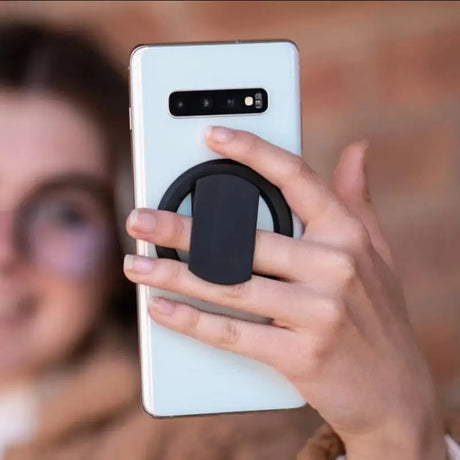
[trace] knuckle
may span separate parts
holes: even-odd
[[[156,265],[154,272],[153,272],[155,280],[157,283],[163,286],[169,286],[175,283],[179,279],[181,270],[181,265],[175,261],[167,259],[156,259],[155,263]]]
[[[171,222],[169,238],[173,240],[174,241],[180,241],[183,237],[185,233],[185,229],[184,220],[180,215],[176,214],[176,215],[172,216],[172,222]]]
[[[332,298],[327,300],[323,306],[324,315],[323,334],[323,340],[327,341],[327,343],[331,343],[335,341],[338,333],[340,333],[344,328],[347,322],[348,317],[346,304],[343,300],[336,298]]]
[[[310,362],[310,357],[307,345],[305,344],[303,340],[299,340],[294,344],[290,348],[289,359],[280,360],[278,367],[280,371],[292,381],[303,380],[307,369]]]
[[[189,308],[187,314],[187,318],[184,325],[184,329],[188,332],[196,332],[198,329],[201,316],[201,312],[198,309],[194,308]]]
[[[343,302],[334,298],[329,299],[325,299],[321,307],[323,314],[322,321],[316,326],[319,326],[314,335],[301,340],[296,344],[296,348],[291,350],[290,356],[289,365],[285,367],[281,367],[283,373],[293,380],[303,379],[309,375],[317,375],[323,372],[323,370],[340,344],[341,339],[341,335],[348,322],[348,316],[346,306]]]
[[[225,294],[225,296],[228,300],[232,301],[232,300],[244,298],[248,296],[249,282],[250,281],[246,281],[246,282],[236,284],[228,287],[224,290]]]
[[[323,340],[318,339],[311,343],[310,347],[305,359],[305,367],[308,374],[316,374],[321,373],[321,370],[328,358],[330,349],[327,343]]]
[[[371,242],[369,233],[363,224],[358,221],[353,219],[349,224],[349,241],[352,248],[353,249],[360,252],[368,252]]]
[[[237,344],[240,340],[241,332],[238,324],[236,320],[228,317],[224,319],[222,325],[221,332],[218,339],[219,345],[224,347],[227,346],[233,346]]]
[[[241,138],[240,149],[240,153],[245,156],[249,155],[254,152],[260,150],[262,147],[262,139],[257,136],[250,133],[244,133]]]
[[[338,272],[338,291],[344,293],[351,286],[352,286],[357,278],[357,263],[355,259],[352,255],[342,252],[337,254],[336,269],[337,274]]]
[[[308,176],[310,172],[308,167],[304,160],[300,157],[296,155],[290,155],[286,161],[286,166],[287,178],[290,180],[295,180],[299,178],[302,179]]]

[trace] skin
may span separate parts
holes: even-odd
[[[12,223],[16,212],[23,199],[32,195],[37,188],[57,178],[77,173],[103,182],[109,180],[103,141],[99,132],[85,115],[69,103],[50,94],[8,92],[4,90],[0,92],[0,387],[39,375],[47,367],[60,364],[93,327],[101,313],[108,282],[102,274],[88,278],[73,279],[54,272],[24,259],[14,244]],[[83,206],[94,208],[95,204],[87,197],[81,198]]]
[[[431,375],[418,347],[408,317],[401,287],[387,243],[383,236],[369,198],[365,175],[365,143],[352,144],[342,153],[336,169],[333,187],[329,187],[312,171],[304,160],[247,132],[216,127],[208,129],[207,144],[213,151],[251,167],[280,188],[288,204],[304,223],[305,231],[300,239],[288,238],[272,232],[257,230],[254,258],[254,271],[260,274],[241,284],[226,286],[209,283],[190,273],[185,262],[126,255],[124,270],[130,280],[243,311],[274,318],[273,324],[260,324],[203,312],[190,305],[161,298],[153,298],[149,310],[152,319],[162,325],[219,348],[230,350],[266,363],[285,375],[304,397],[332,426],[345,442],[348,459],[444,459],[446,454],[438,402]],[[137,208],[128,218],[127,231],[132,237],[165,246],[187,251],[190,243],[191,218],[170,212]],[[264,278],[262,274],[276,275],[278,280]]]

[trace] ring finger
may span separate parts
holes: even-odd
[[[186,263],[169,259],[152,259],[148,257],[127,255],[125,259],[124,271],[127,277],[133,282],[156,287],[215,304],[232,308],[261,316],[272,318],[293,329],[311,325],[315,318],[321,318],[323,307],[326,303],[323,297],[299,283],[288,283],[255,275],[247,282],[234,285],[220,285],[203,280],[189,271]]]

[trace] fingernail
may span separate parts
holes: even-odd
[[[160,297],[153,297],[151,302],[150,309],[161,314],[169,315],[173,313],[175,307],[174,303],[164,298]]]
[[[134,255],[125,255],[124,260],[124,269],[128,271],[135,273],[143,274],[148,273],[153,270],[153,266],[154,264],[153,260],[147,257],[140,256]]]
[[[207,129],[207,134],[206,132],[207,137],[217,142],[222,143],[226,143],[230,141],[234,136],[234,132],[232,129],[220,126],[209,126]]]
[[[135,230],[142,232],[149,232],[154,230],[156,222],[156,216],[151,212],[147,210],[139,209],[134,209],[131,213],[129,218],[131,227]]]
[[[369,146],[369,141],[364,139],[365,140],[361,140],[356,143],[357,144],[364,150],[366,150]]]

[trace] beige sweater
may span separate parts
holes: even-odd
[[[323,424],[307,442],[305,446],[297,456],[297,460],[336,460],[337,456],[345,454],[344,445],[339,437],[328,424]],[[460,444],[460,414],[448,416],[445,422],[445,432],[453,438],[456,442]]]
[[[307,408],[287,411],[178,418],[158,420],[147,416],[142,409],[140,399],[140,375],[135,347],[128,347],[113,330],[100,334],[92,345],[75,359],[63,383],[43,407],[39,417],[38,429],[30,442],[6,450],[5,460],[87,460],[141,460],[148,459],[171,460],[283,460],[287,459],[308,460],[333,460],[345,451],[342,442],[326,423],[306,442],[306,438],[311,428]],[[449,419],[446,423],[446,430],[455,440],[460,441],[460,417]]]
[[[310,429],[306,408],[288,411],[177,418],[159,420],[147,416],[142,408],[140,400],[140,375],[135,347],[128,347],[126,342],[120,344],[120,335],[106,332],[96,339],[94,344],[76,359],[62,383],[44,405],[39,417],[38,429],[31,440],[24,444],[7,449],[4,460],[83,460],[127,460],[155,459],[168,460],[217,460],[251,460],[256,459],[271,460],[294,459],[305,443],[306,435]]]

